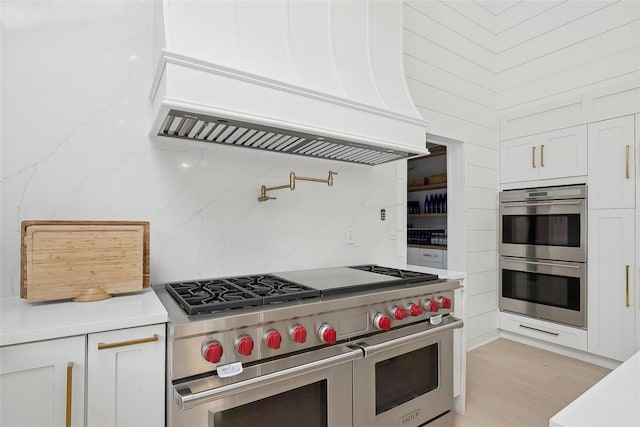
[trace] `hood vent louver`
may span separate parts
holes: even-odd
[[[352,2],[337,0],[309,0],[304,2],[281,0],[218,0],[210,2],[183,0],[164,0],[156,3],[157,18],[156,39],[163,48],[159,52],[158,70],[152,87],[153,121],[151,135],[313,157],[367,165],[375,165],[428,153],[426,146],[426,122],[419,114],[409,95],[404,74],[402,46],[402,2],[371,0]],[[211,25],[208,16],[216,16],[219,25]]]
[[[300,132],[286,131],[282,129],[258,125],[239,121],[194,114],[170,109],[163,124],[159,136],[185,139],[194,141],[207,142],[292,154],[370,165],[375,165],[407,157],[405,153],[364,146],[347,141],[329,141],[324,138]]]

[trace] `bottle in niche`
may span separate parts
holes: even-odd
[[[444,197],[443,206],[443,212],[446,213],[447,213],[447,193],[445,192],[443,196]]]
[[[428,213],[429,203],[429,196],[427,195],[425,195],[424,208],[424,213]]]

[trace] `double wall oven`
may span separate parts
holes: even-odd
[[[586,329],[586,304],[587,282],[586,271],[587,249],[587,202],[585,185],[565,186],[501,191],[499,213],[500,219],[499,273],[500,292],[499,309]]]
[[[454,293],[460,282],[441,280],[430,274],[366,265],[153,285],[154,289],[169,312],[167,419],[170,426],[244,427],[257,426],[353,427],[446,425],[452,416],[453,402],[453,330],[462,327],[462,321],[453,317]]]

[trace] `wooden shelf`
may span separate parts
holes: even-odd
[[[408,244],[407,247],[412,248],[419,248],[430,249],[447,250],[447,246],[433,245],[424,245],[412,244]]]
[[[442,217],[446,217],[448,213],[427,213],[423,214],[408,214],[407,217],[410,218],[423,218]]]
[[[446,182],[444,183],[436,184],[432,184],[419,186],[409,187],[407,188],[407,192],[425,191],[428,190],[446,189],[447,188],[447,184]]]

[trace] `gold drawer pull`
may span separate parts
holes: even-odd
[[[630,145],[626,145],[626,179],[630,179],[629,160],[630,162]]]
[[[154,342],[159,340],[158,336],[159,335],[155,334],[151,337],[138,339],[118,342],[112,343],[98,343],[98,350],[110,349],[111,348],[127,346],[145,343]]]
[[[532,148],[532,167],[535,168],[536,168],[535,159],[535,152],[536,148],[534,145]]]
[[[626,307],[628,307],[630,306],[629,295],[629,272],[630,266],[628,265],[626,265]]]
[[[535,331],[540,332],[551,335],[555,336],[559,336],[559,333],[552,332],[536,328],[520,324],[519,326],[522,328],[523,328]]]
[[[544,144],[542,144],[540,148],[541,154],[541,159],[540,166],[543,167],[544,167]]]
[[[72,401],[72,380],[73,366],[73,362],[69,362],[67,365],[66,379],[67,377],[66,390],[66,427],[71,427]]]

